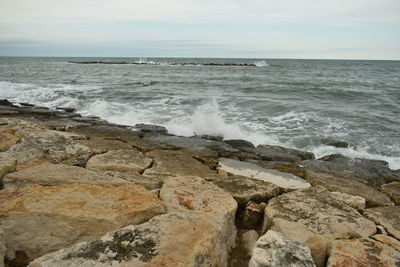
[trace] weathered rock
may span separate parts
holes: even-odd
[[[93,138],[89,140],[80,140],[76,142],[78,143],[85,146],[89,148],[93,154],[100,154],[113,150],[124,150],[133,149],[131,148],[133,147],[126,143],[116,140],[109,140],[97,138]]]
[[[250,148],[254,148],[254,146],[251,142],[244,140],[236,139],[232,139],[230,140],[224,140],[224,142],[230,145],[235,148],[240,148],[245,147]]]
[[[56,109],[65,111],[66,112],[71,113],[76,112],[76,109],[68,107],[56,107]]]
[[[372,237],[372,238],[391,247],[400,252],[400,241],[392,237],[386,235],[378,234],[373,236]]]
[[[400,204],[400,182],[393,182],[391,183],[382,185],[381,190],[393,200],[395,204],[399,206]]]
[[[0,152],[8,150],[11,146],[15,144],[19,141],[19,137],[14,134],[14,130],[4,127],[0,127]]]
[[[6,99],[0,99],[0,105],[2,106],[6,106],[15,107],[15,105],[11,103],[11,102]]]
[[[159,142],[169,146],[173,148],[184,148],[188,149],[189,148],[202,147],[207,148],[213,150],[218,153],[219,157],[237,157],[240,153],[240,151],[234,148],[228,144],[223,142],[204,139],[203,138],[193,137],[169,136],[164,136],[161,135],[149,137],[149,140],[151,140]]]
[[[4,267],[4,259],[6,251],[6,248],[5,235],[4,231],[0,228],[0,267]]]
[[[106,171],[112,171],[125,172],[133,174],[138,174],[142,173],[145,169],[149,167],[152,162],[152,159],[147,157],[141,152],[140,152],[135,149],[129,150],[115,150],[107,152],[106,153],[94,156],[86,163],[86,168],[91,169]]]
[[[269,169],[265,169],[253,163],[239,161],[237,160],[225,158],[219,158],[219,168],[224,170],[229,173],[248,177],[269,182],[286,190],[304,188],[310,187],[310,184],[306,181],[292,174],[280,172],[280,171]]]
[[[393,235],[395,238],[400,239],[400,206],[395,206],[391,207],[379,207],[367,209],[364,211],[363,215],[367,218],[375,222],[375,223],[383,226],[389,234]]]
[[[311,231],[304,225],[298,222],[289,221],[281,218],[273,218],[271,224],[270,229],[281,233],[290,239],[298,241],[304,243],[310,238],[316,236],[314,235],[316,234]]]
[[[388,163],[384,161],[357,158],[353,159],[337,154],[326,156],[317,160],[308,160],[301,163],[306,169],[319,173],[327,174],[339,178],[354,180],[356,180],[362,183],[373,187],[378,190],[379,190],[382,184],[393,181],[400,181],[400,173],[392,170],[388,167]]]
[[[12,158],[1,158],[0,156],[0,179],[6,174],[15,170],[16,166],[16,160]]]
[[[331,249],[330,256],[328,260],[327,267],[352,266],[398,266],[400,261],[400,253],[392,248],[386,245],[368,238],[362,238],[364,239],[350,240],[344,240],[336,241]]]
[[[325,144],[325,145],[334,147],[339,148],[347,148],[349,147],[349,143],[345,142],[346,141],[330,140],[323,140],[323,144]]]
[[[350,195],[363,197],[366,201],[366,206],[371,207],[393,205],[389,197],[381,192],[354,179],[340,178],[334,176],[321,173],[318,173],[311,171],[306,170],[305,173],[304,178],[314,186],[320,185],[332,192],[336,191],[349,194]]]
[[[306,240],[305,244],[309,247],[314,262],[317,267],[324,267],[326,266],[327,254],[327,247],[324,239],[317,235],[314,235]]]
[[[109,176],[104,174],[78,167],[61,164],[43,164],[28,168],[5,175],[3,179],[4,188],[18,188],[33,184],[37,184],[45,186],[51,185],[72,184],[86,184],[109,185],[121,185],[129,183],[126,180]]]
[[[273,184],[268,182],[247,177],[233,175],[231,176],[222,177],[213,181],[212,182],[226,191],[231,194],[238,203],[239,206],[245,206],[247,202],[252,201],[259,203],[260,202],[267,202],[268,200],[281,194],[282,190],[277,186]]]
[[[152,191],[157,190],[159,190],[162,186],[162,179],[161,179],[157,177],[148,177],[140,175],[134,175],[129,173],[110,171],[104,171],[105,174],[109,175],[114,178],[122,179],[130,183],[140,185],[147,189]]]
[[[223,141],[224,137],[223,135],[201,135],[200,138],[206,139],[208,140],[219,141]],[[197,135],[196,137],[198,137]]]
[[[242,246],[245,248],[249,256],[251,256],[252,252],[257,241],[259,237],[259,234],[254,230],[248,230],[250,231],[246,231],[241,234],[240,238]]]
[[[141,132],[158,133],[166,133],[168,132],[166,128],[165,127],[151,124],[137,124],[133,127],[136,129],[140,131]]]
[[[362,210],[365,208],[366,204],[366,200],[362,197],[358,196],[354,196],[346,193],[334,191],[330,194],[338,200],[342,201],[349,206],[353,208],[358,210]]]
[[[244,228],[251,229],[257,229],[261,222],[262,224],[262,219],[264,214],[264,210],[267,204],[263,203],[257,204],[257,203],[250,201],[249,201],[246,206],[245,210],[244,211],[242,222]]]
[[[0,152],[0,157],[9,158],[14,158],[17,160],[17,164],[19,165],[23,165],[31,163],[35,161],[46,161],[45,155],[44,155],[43,151],[40,150],[34,147],[28,142],[24,139],[23,139],[18,143],[16,144],[11,146],[6,152]]]
[[[78,185],[44,186],[32,185],[23,189],[15,190],[0,190],[0,226],[6,234],[7,258],[12,261],[17,251],[23,251],[31,260],[50,252],[66,247],[75,243],[99,237],[108,231],[129,225],[143,223],[151,218],[164,212],[164,207],[157,197],[140,186],[132,185],[127,185],[116,187],[110,186]]]
[[[269,266],[280,267],[296,267],[315,266],[309,248],[303,243],[289,239],[277,232],[270,230],[267,233],[259,238],[255,245],[249,265],[249,267],[265,267]]]
[[[82,243],[76,245],[39,258],[30,264],[30,267],[65,267],[94,266],[98,267],[113,266],[117,267],[128,266],[142,267],[149,266],[227,266],[227,251],[223,249],[224,245],[218,225],[210,218],[204,214],[188,213],[169,213],[154,218],[148,222],[137,226],[130,226],[108,233],[99,240]]]
[[[270,200],[265,210],[265,216],[264,220],[263,231],[268,230],[272,224],[272,220],[276,218],[281,218],[290,221],[300,223],[316,234],[324,235],[331,238],[368,237],[376,232],[375,224],[371,221],[366,219],[354,209],[348,206],[342,202],[337,200],[323,187],[319,186],[303,189],[290,192]]]
[[[160,196],[168,212],[198,212],[207,214],[221,224],[226,246],[228,251],[234,246],[236,235],[236,228],[234,223],[235,219],[235,215],[237,208],[237,203],[229,194],[217,186],[198,177],[172,177],[166,179],[160,192]]]
[[[299,150],[295,149],[292,149],[279,146],[263,145],[258,145],[257,149],[270,152],[270,153],[274,153],[278,154],[287,155],[286,157],[296,157],[300,159],[295,161],[306,160],[315,159],[315,157],[313,153]],[[279,158],[274,158],[274,155],[271,160],[278,161],[280,161]]]
[[[189,152],[177,150],[156,150],[148,152],[148,153],[145,155],[153,159],[153,164],[151,168],[145,170],[143,174],[144,176],[153,177],[158,177],[162,178],[180,176],[195,176],[210,179],[218,175],[209,169],[209,168],[193,158]]]
[[[191,153],[192,157],[198,160],[202,163],[206,165],[211,169],[216,169],[218,165],[218,153],[208,148],[202,147],[191,147],[183,149]]]

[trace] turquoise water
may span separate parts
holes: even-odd
[[[259,59],[234,59],[114,58],[0,58],[0,97],[20,102],[28,102],[50,107],[63,106],[76,108],[81,114],[98,116],[112,122],[129,125],[140,123],[152,123],[166,126],[171,133],[188,136],[195,134],[218,134],[230,138],[241,138],[260,144],[275,144],[312,151],[318,156],[334,153],[339,153],[353,157],[363,157],[387,160],[393,169],[400,169],[400,61],[301,60]],[[70,61],[112,61],[143,62],[147,65],[85,65],[66,63]],[[348,141],[352,146],[347,149],[333,148],[321,144],[324,138]],[[203,63],[255,63],[257,67],[204,66]],[[169,65],[172,63],[194,63],[191,65]]]

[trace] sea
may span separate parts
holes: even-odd
[[[391,169],[400,169],[400,61],[269,59],[183,58],[81,58],[51,57],[0,57],[0,97],[16,102],[26,102],[51,108],[63,106],[74,108],[83,115],[97,116],[110,122],[132,126],[138,123],[164,125],[170,133],[183,136],[204,135],[218,135],[228,139],[245,139],[257,145],[264,144],[284,146],[313,152],[318,157],[338,153],[349,157],[385,160]],[[325,145],[326,140],[346,141],[351,145],[347,148],[337,148]],[[92,61],[136,63],[132,64],[76,64],[69,61],[79,62]],[[249,66],[236,66],[239,64],[252,64]],[[225,63],[234,65],[220,66]]]

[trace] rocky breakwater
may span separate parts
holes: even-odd
[[[94,117],[83,117],[68,108],[50,109],[26,104],[17,104],[2,100],[0,106],[0,266],[171,266],[398,266],[400,262],[399,197],[400,172],[389,169],[386,162],[361,159],[352,159],[339,155],[331,155],[316,160],[312,153],[281,147],[264,145],[256,147],[246,140],[225,140],[208,136],[181,137],[172,135],[162,126],[141,124],[134,127],[115,125]]]

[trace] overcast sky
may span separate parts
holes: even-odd
[[[92,56],[175,57],[239,57],[262,58],[313,58],[388,59],[400,60],[400,0],[145,0],[141,1],[133,0],[0,0],[0,56]]]

